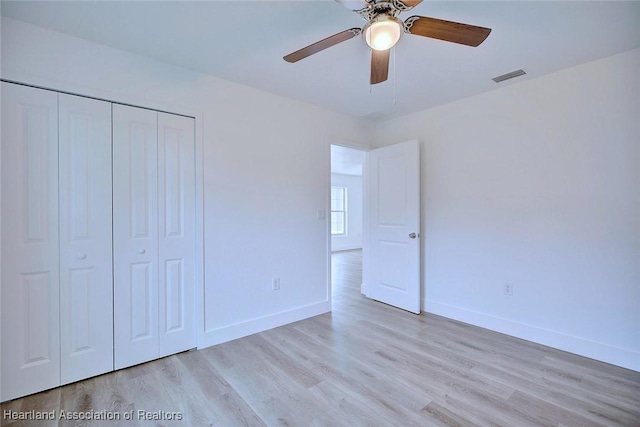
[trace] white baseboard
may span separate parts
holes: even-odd
[[[423,300],[423,307],[424,311],[509,335],[572,353],[640,372],[640,352],[586,339],[556,331],[495,316],[431,300]]]
[[[203,333],[198,341],[198,349],[201,349],[233,340],[291,323],[318,315],[326,313],[331,311],[331,302],[327,300],[317,303],[249,320],[213,329],[207,330]]]
[[[336,244],[332,245],[331,250],[332,252],[345,251],[349,250],[362,249],[362,244],[358,244],[344,245],[343,245]]]

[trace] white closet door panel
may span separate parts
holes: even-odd
[[[60,266],[61,270],[60,279],[61,382],[65,384],[113,370],[113,294],[112,261],[112,222],[111,129],[111,103],[70,95],[60,94],[59,99]]]
[[[2,346],[1,361],[2,376],[1,393],[3,401],[57,386],[60,382],[58,227],[58,132],[57,93],[8,83],[2,83],[2,255]]]
[[[195,158],[194,119],[163,113],[158,113],[158,131],[159,235],[159,297],[160,357],[190,349],[196,347],[195,272]]]
[[[157,112],[143,109],[113,104],[113,193],[114,295],[115,368],[118,369],[147,361],[158,357],[158,215],[157,184]]]

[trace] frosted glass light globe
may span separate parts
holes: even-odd
[[[392,47],[397,43],[401,36],[403,31],[403,25],[399,19],[389,16],[380,16],[365,26],[364,32],[364,36],[367,43],[372,49],[381,51],[386,50]]]

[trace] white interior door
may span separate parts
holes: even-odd
[[[114,271],[114,302],[115,368],[119,369],[157,358],[159,345],[158,328],[158,203],[157,166],[158,162],[157,137],[157,112],[149,110],[113,104],[113,194],[114,212],[113,219]]]
[[[159,358],[196,347],[195,260],[195,156],[194,119],[165,113],[158,113],[158,175],[159,191],[158,195],[159,233]]]
[[[111,138],[111,103],[82,97],[59,94],[59,162],[60,240],[60,313],[61,353],[61,383],[66,384],[113,370],[113,291],[112,268],[112,211]]]
[[[419,146],[416,140],[369,151],[369,227],[370,233],[367,263],[370,297],[377,300],[417,314],[420,312],[420,171]]]
[[[58,181],[58,128],[57,93],[2,82],[2,248],[1,307],[2,325],[1,381],[2,401],[54,387],[60,384],[59,288]]]

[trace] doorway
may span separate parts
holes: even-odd
[[[332,204],[330,220],[332,254],[347,250],[360,250],[361,264],[361,281],[360,292],[367,297],[419,315],[421,311],[420,174],[420,145],[417,139],[366,151],[335,145],[331,146],[331,185]],[[360,223],[356,226],[349,217],[349,198],[354,196],[354,191],[363,196],[356,205],[362,213]],[[352,191],[344,183],[349,170],[352,177],[358,180]],[[355,243],[349,240],[359,233],[360,239]],[[335,272],[340,271],[338,266],[334,270],[330,264],[332,280]],[[341,262],[336,256],[335,262]],[[333,254],[330,262],[334,260]]]
[[[331,199],[329,221],[331,237],[331,275],[332,299],[336,302],[349,295],[360,295],[362,282],[362,255],[364,232],[364,187],[363,176],[366,151],[338,145],[331,145]]]

